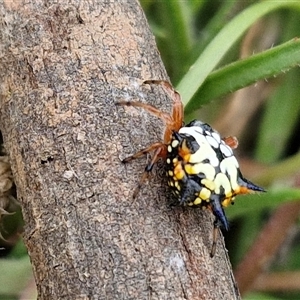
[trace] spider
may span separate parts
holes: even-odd
[[[229,224],[223,208],[234,203],[235,196],[241,194],[247,194],[253,191],[258,192],[262,192],[265,190],[244,178],[232,150],[238,146],[238,140],[234,137],[221,138],[218,132],[211,128],[208,124],[195,120],[184,126],[183,119],[184,118],[183,107],[179,93],[175,90],[169,82],[162,80],[146,80],[143,84],[153,84],[162,86],[173,100],[173,106],[171,114],[164,113],[155,107],[138,101],[120,101],[115,105],[126,106],[139,107],[145,110],[163,120],[165,124],[164,138],[162,142],[157,142],[124,159],[122,162],[127,163],[148,153],[153,152],[150,162],[147,164],[139,182],[133,194],[133,198],[136,198],[140,189],[152,170],[159,158],[163,158],[166,163],[166,175],[168,180],[168,184],[175,197],[181,205],[196,206],[210,209],[215,216],[212,248],[210,254],[212,258],[215,253],[219,227],[229,230]]]

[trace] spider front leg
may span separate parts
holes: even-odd
[[[171,121],[166,128],[164,136],[165,143],[169,142],[170,136],[171,136],[173,131],[179,131],[179,129],[183,126],[184,114],[183,104],[182,103],[180,94],[178,93],[168,81],[162,80],[148,80],[143,82],[145,83],[143,84],[152,84],[161,85],[166,91],[173,102],[171,118]]]
[[[121,101],[114,103],[118,106],[126,106],[139,107],[151,113],[151,114],[156,116],[162,120],[168,125],[173,124],[173,121],[170,115],[161,111],[155,107],[151,105],[136,101]]]

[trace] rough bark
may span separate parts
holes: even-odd
[[[155,118],[140,110],[116,107],[114,103],[122,99],[146,101],[166,111],[170,111],[171,101],[163,90],[157,87],[142,86],[141,82],[146,79],[168,79],[145,18],[137,1],[57,1],[51,0],[9,1],[2,0],[0,4],[1,14],[0,68],[1,82],[1,126],[25,220],[24,240],[30,255],[40,299],[239,299],[223,240],[219,239],[216,256],[211,259],[209,255],[212,242],[212,214],[197,209],[169,208],[166,198],[167,193],[161,167],[157,169],[152,180],[144,186],[135,203],[131,199],[132,192],[147,160],[140,159],[125,167],[120,163],[120,159],[161,138],[164,128]]]

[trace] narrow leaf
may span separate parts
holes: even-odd
[[[300,39],[295,39],[292,40],[281,45],[239,61],[233,63],[211,73],[192,99],[185,108],[186,114],[206,103],[210,100],[237,90],[253,83],[259,80],[274,76],[300,64]]]
[[[300,3],[287,1],[265,1],[251,6],[239,14],[221,30],[218,34],[206,48],[183,78],[177,87],[182,97],[185,106],[187,104],[202,84],[208,75],[217,65],[230,48],[243,34],[251,25],[261,17],[276,9],[284,7],[300,7]]]
[[[279,190],[269,191],[263,194],[255,194],[243,196],[238,197],[236,201],[236,205],[227,209],[226,208],[226,213],[229,218],[233,218],[242,216],[247,214],[251,211],[260,210],[264,208],[273,208],[285,202],[292,201],[300,201],[300,189],[290,188],[291,189],[283,188]]]

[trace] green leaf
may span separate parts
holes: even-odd
[[[205,48],[213,39],[229,20],[230,20],[231,16],[236,9],[237,5],[241,6],[237,2],[240,0],[232,0],[230,1],[224,1],[220,3],[219,2],[220,6],[216,12],[210,17],[208,22],[204,29],[200,30],[204,33],[198,36],[198,39],[190,54],[189,62],[191,63],[195,61],[200,54],[202,53]]]
[[[300,3],[288,1],[264,1],[249,7],[239,14],[221,30],[218,34],[206,48],[183,78],[177,87],[178,90],[182,97],[184,105],[186,105],[194,95],[198,89],[202,84],[208,75],[217,65],[230,48],[255,21],[274,10],[284,7],[296,7],[300,8]]]
[[[300,69],[298,68],[292,70],[278,82],[279,84],[265,104],[262,116],[261,123],[258,133],[258,138],[255,151],[255,158],[264,163],[273,163],[282,157],[289,151],[289,147],[291,143],[294,144],[294,142],[290,140],[298,123],[300,110],[299,99],[300,89],[300,85],[295,83],[300,74]],[[300,29],[299,12],[291,10],[283,13],[282,17],[285,22],[285,24],[282,29],[280,39],[285,41],[292,37],[299,36]]]
[[[273,208],[285,202],[292,201],[299,201],[300,197],[300,189],[290,188],[291,189],[281,188],[283,189],[273,190],[267,191],[267,193],[253,194],[241,196],[237,198],[236,203],[233,207],[229,207],[226,211],[226,215],[230,218],[240,217],[246,215],[250,212],[257,211],[266,208]]]
[[[193,27],[190,26],[192,13],[191,8],[188,2],[182,1],[160,1],[159,4],[159,9],[158,11],[164,27],[165,31],[165,39],[161,42],[164,43],[164,49],[167,54],[166,60],[167,59],[172,69],[172,74],[171,74],[174,79],[174,81],[178,80],[184,71],[188,55],[192,45],[192,38],[193,34],[192,31]]]
[[[261,230],[262,222],[262,213],[255,211],[248,210],[246,215],[243,215],[242,218],[238,218],[236,225],[238,226],[233,226],[228,233],[234,241],[228,245],[232,249],[229,249],[231,259],[231,263],[235,266],[240,262],[247,251],[251,246],[257,236],[257,233]],[[236,206],[241,205],[238,197],[238,203],[236,203]],[[243,201],[243,199],[240,200]],[[231,210],[231,208],[228,209]]]
[[[280,85],[275,94],[266,102],[265,107],[264,115],[260,129],[258,133],[258,139],[255,156],[258,161],[265,163],[273,163],[281,157],[286,149],[288,142],[299,119],[300,106],[299,105],[299,94],[300,92],[299,85],[295,83],[295,78],[299,78],[300,74],[299,70],[293,70],[284,78],[284,82]]]
[[[239,61],[232,63],[210,74],[207,79],[197,92],[195,95],[185,108],[186,113],[192,112],[192,111],[200,107],[200,100],[202,105],[206,103],[210,100],[224,95],[256,82],[259,80],[274,76],[300,64],[300,39],[294,39],[281,45]]]
[[[283,298],[279,298],[275,296],[271,296],[270,294],[256,293],[252,293],[250,294],[245,296],[244,299],[245,300],[280,300],[280,299],[282,300]]]
[[[253,182],[255,182],[262,186],[268,186],[272,184],[274,182],[278,180],[283,180],[283,179],[291,176],[298,172],[299,172],[300,160],[300,154],[298,151],[298,153],[280,162],[275,165],[270,167],[265,171],[264,171],[258,176],[254,178],[253,177]]]
[[[0,290],[0,295],[16,295],[21,292],[26,285],[32,273],[30,261],[28,256],[21,259],[0,259],[0,283],[1,281]],[[18,280],[15,279],[18,278]]]

